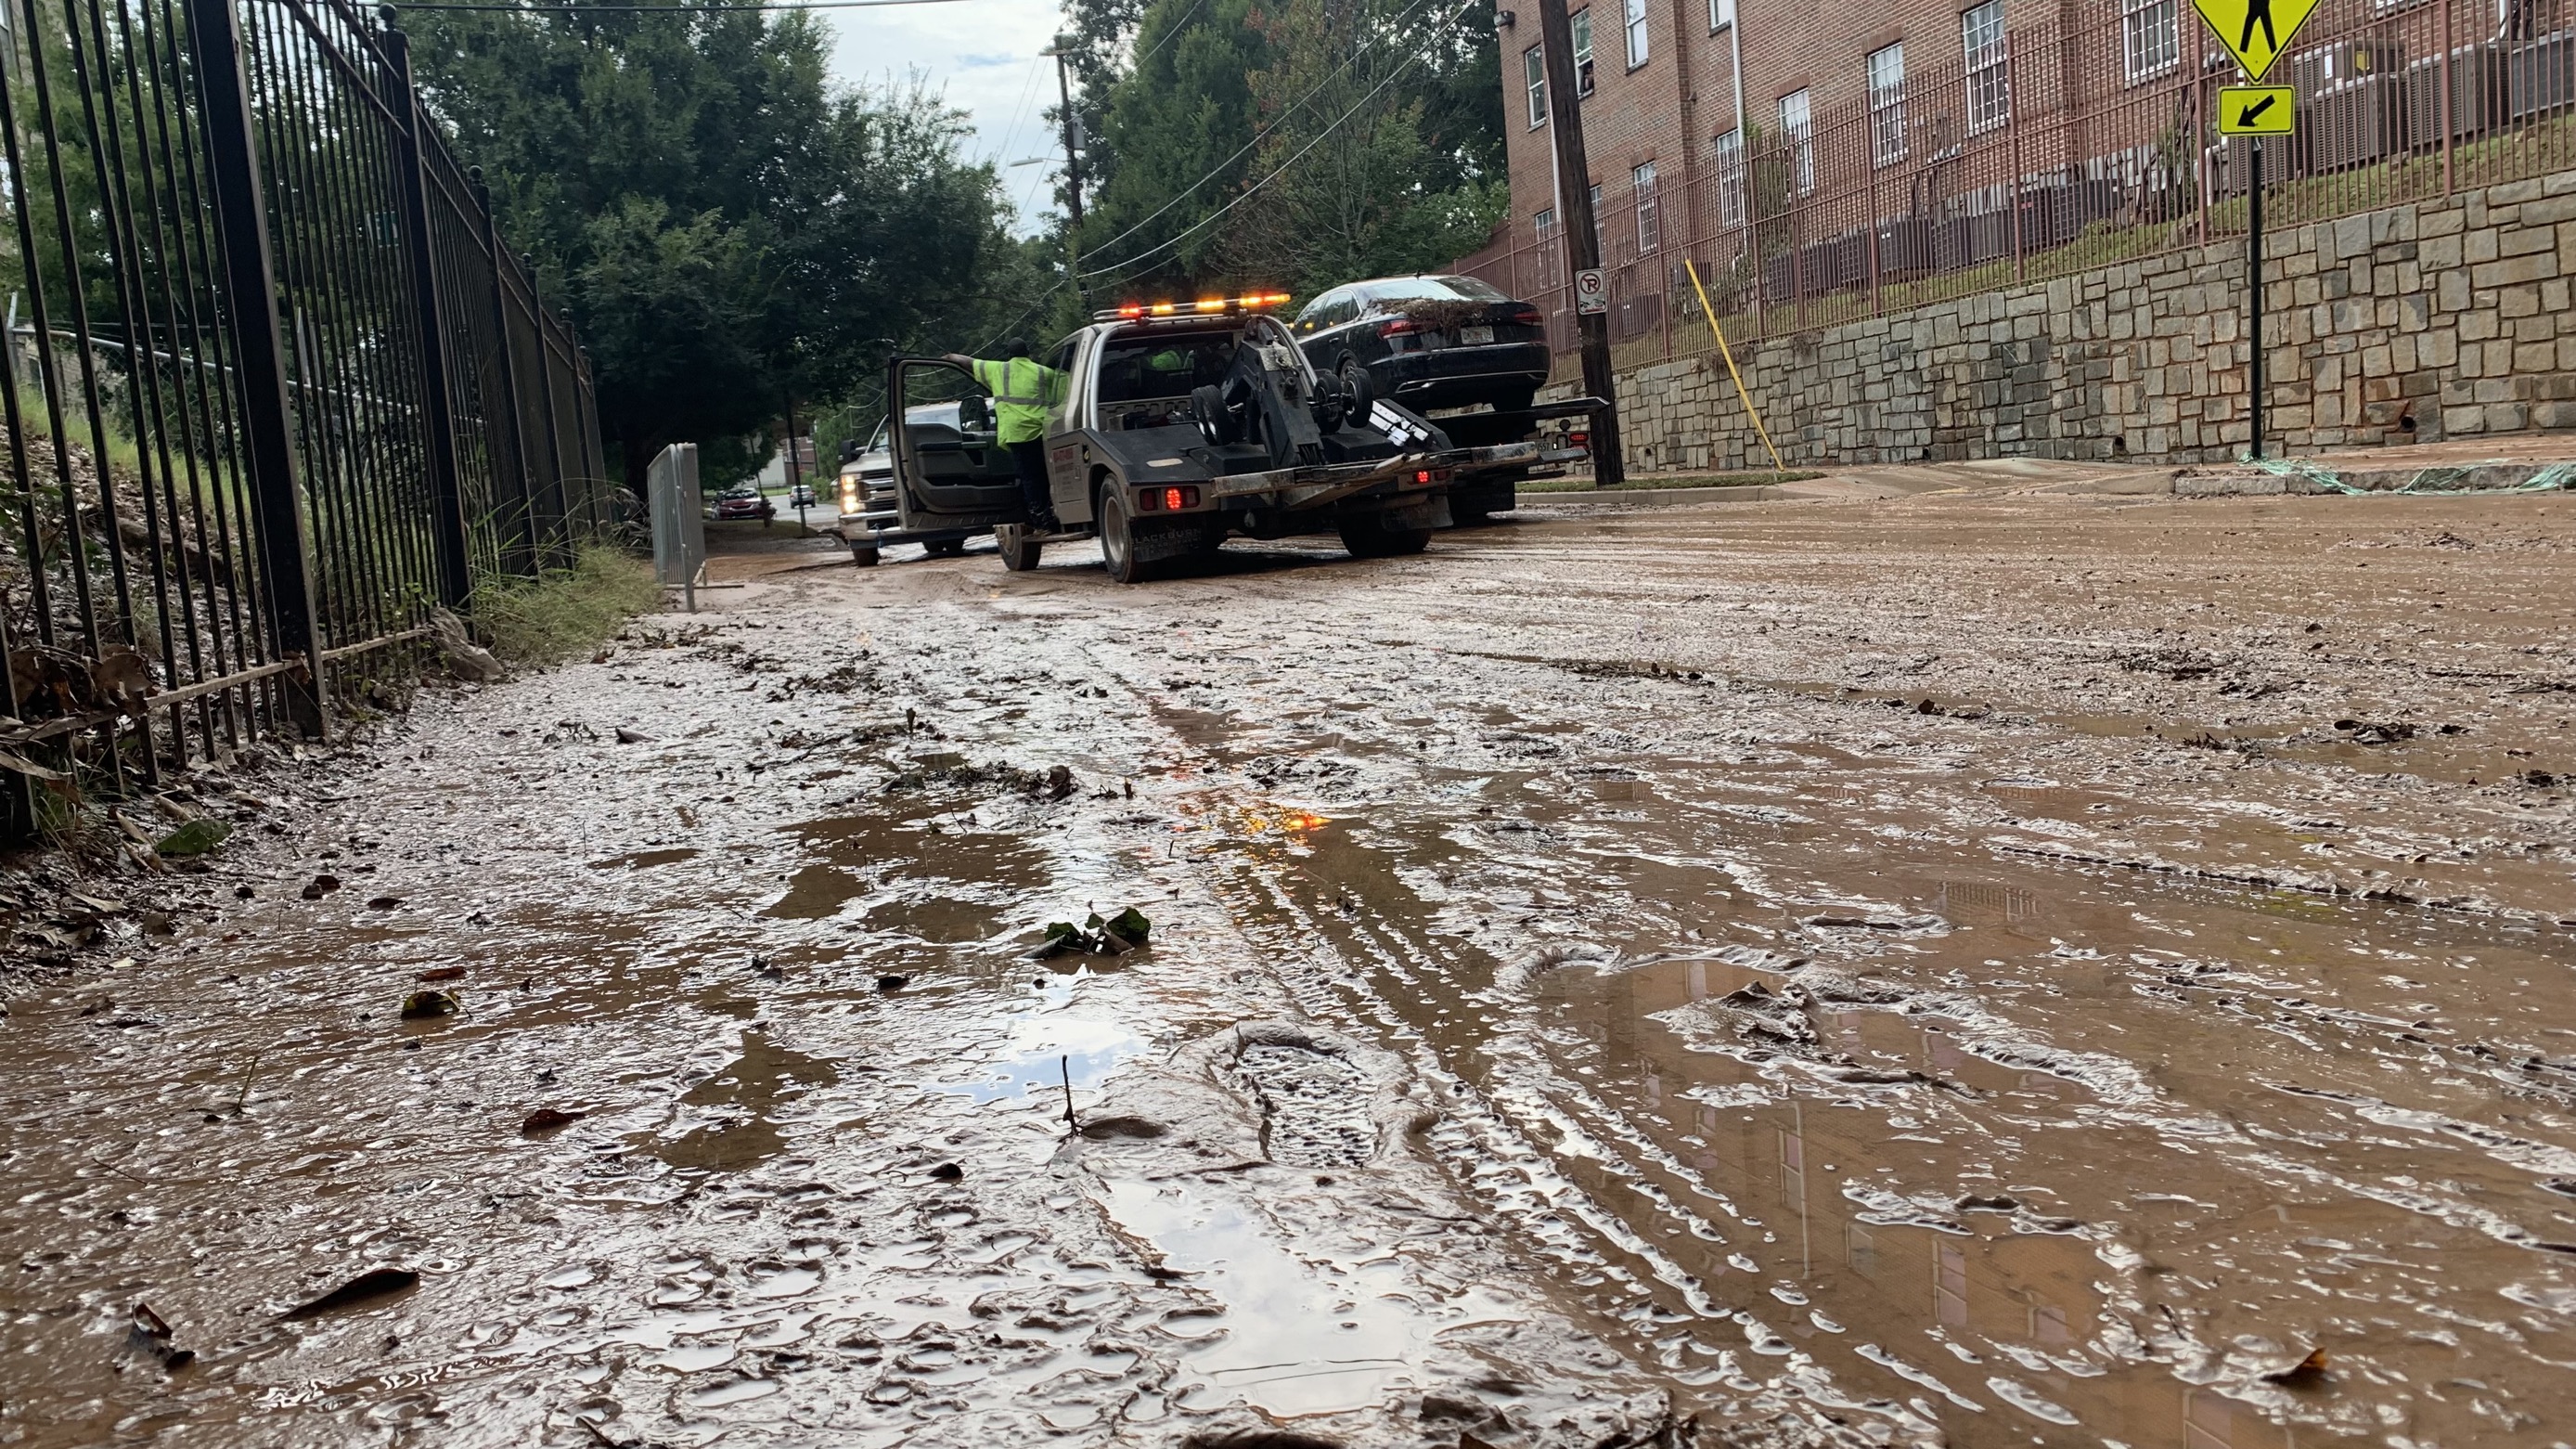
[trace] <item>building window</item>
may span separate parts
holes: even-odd
[[[1721,226],[1732,227],[1741,226],[1745,219],[1745,202],[1742,139],[1740,131],[1730,130],[1716,136],[1714,142],[1718,219]]]
[[[1657,182],[1655,164],[1648,162],[1633,168],[1632,175],[1636,213],[1638,251],[1641,255],[1657,251],[1661,243],[1656,192]]]
[[[1590,12],[1587,8],[1570,16],[1569,28],[1571,32],[1577,83],[1578,98],[1590,95],[1593,91],[1593,50],[1590,17]]]
[[[1544,58],[1540,48],[1534,46],[1524,52],[1525,87],[1527,100],[1527,125],[1536,128],[1545,124],[1548,118]]]
[[[1901,41],[1870,53],[1865,59],[1873,159],[1875,165],[1884,167],[1901,161],[1906,153],[1906,116],[1903,49]]]
[[[1736,18],[1736,0],[1709,0],[1709,24],[1711,32],[1714,33],[1734,23]]]
[[[2178,0],[2123,0],[2123,46],[2126,77],[2132,84],[2143,81],[2173,69],[2179,62]]]
[[[1960,15],[1965,68],[1968,127],[1971,135],[2008,122],[2011,112],[2008,51],[2002,0],[1987,0]]]
[[[1809,91],[1803,88],[1779,98],[1777,105],[1779,127],[1788,153],[1791,187],[1797,195],[1809,195],[1815,188],[1814,150]]]
[[[1625,23],[1627,66],[1632,70],[1645,64],[1649,57],[1649,44],[1646,0],[1625,0]]]
[[[1556,226],[1556,215],[1553,208],[1545,208],[1535,213],[1533,220],[1534,232],[1541,241],[1552,239]]]

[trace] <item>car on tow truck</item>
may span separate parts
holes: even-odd
[[[838,517],[833,530],[850,547],[855,564],[864,568],[878,564],[883,546],[900,543],[920,543],[931,558],[962,554],[967,542],[990,528],[906,528],[896,503],[889,425],[882,422],[871,440],[863,446],[854,439],[844,444],[837,482]],[[951,429],[962,444],[991,449],[995,446],[995,432],[985,398],[969,397],[914,406],[905,413],[909,423]]]
[[[1537,445],[1523,441],[1463,448],[1418,413],[1313,367],[1287,326],[1271,313],[1287,296],[1262,295],[1130,305],[1102,313],[1054,349],[1051,363],[1064,377],[1043,438],[1058,532],[1032,531],[1007,450],[968,446],[948,429],[908,422],[890,436],[898,515],[905,527],[992,527],[1006,569],[1034,569],[1045,544],[1097,536],[1109,574],[1121,583],[1139,582],[1178,561],[1211,554],[1232,534],[1264,539],[1331,532],[1361,558],[1419,552],[1433,529],[1448,524],[1447,490],[1486,471],[1524,469],[1536,459]],[[889,362],[888,395],[905,418],[921,404],[983,394],[966,370],[943,358],[897,357]]]

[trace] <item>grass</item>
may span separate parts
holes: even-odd
[[[1652,491],[1707,488],[1754,487],[1799,481],[1823,476],[1818,472],[1793,470],[1782,472],[1760,471],[1648,475],[1633,476],[1611,489],[1600,489],[1588,477],[1528,480],[1515,485],[1519,493],[1584,493],[1602,491]]]
[[[554,664],[585,653],[613,636],[631,618],[659,604],[661,593],[648,564],[614,547],[595,545],[582,549],[569,569],[550,571],[533,580],[501,580],[478,588],[469,608],[474,620],[488,635],[493,651],[508,663],[532,665]]]

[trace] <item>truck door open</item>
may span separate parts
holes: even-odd
[[[989,394],[962,369],[939,358],[897,357],[889,364],[888,395],[897,424],[888,430],[900,521],[908,531],[929,531],[1025,522],[1026,510],[1011,453],[997,442],[994,410]]]

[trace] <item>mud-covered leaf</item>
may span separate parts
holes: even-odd
[[[1152,927],[1150,920],[1139,910],[1131,906],[1106,921],[1106,928],[1128,941],[1140,946],[1147,943]]]
[[[447,966],[424,971],[415,976],[417,981],[427,983],[444,982],[462,979],[466,974],[466,968],[459,966]]]
[[[2322,1387],[2328,1379],[2328,1356],[2321,1347],[2312,1351],[2298,1363],[2288,1368],[2263,1375],[2265,1381],[2296,1390],[2310,1390]]]
[[[368,908],[376,910],[394,910],[404,903],[403,898],[391,895],[383,895],[368,900]]]
[[[406,997],[400,1010],[400,1018],[407,1020],[434,1019],[453,1015],[459,1008],[458,998],[451,992],[433,989],[416,992]]]
[[[529,1114],[518,1128],[522,1135],[533,1137],[553,1133],[581,1119],[585,1114],[545,1106]]]
[[[380,1267],[363,1273],[328,1292],[280,1315],[282,1321],[302,1320],[411,1289],[420,1282],[418,1273],[408,1269]]]
[[[964,1173],[962,1167],[953,1162],[944,1162],[929,1169],[928,1175],[935,1180],[946,1182],[954,1182],[962,1180]]]
[[[341,883],[336,876],[325,873],[316,875],[302,890],[301,897],[306,900],[319,900],[340,888]]]
[[[154,845],[155,853],[165,857],[192,857],[207,853],[223,842],[231,832],[230,824],[212,817],[200,817],[183,824],[158,840]]]
[[[637,744],[654,742],[654,737],[631,727],[619,726],[614,731],[617,742],[623,744]]]

